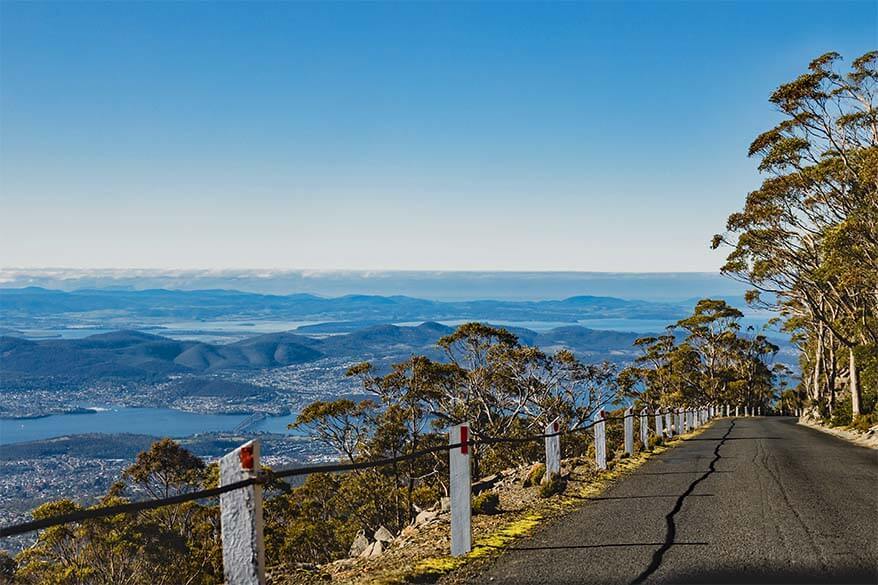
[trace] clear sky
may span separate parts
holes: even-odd
[[[878,46],[878,2],[548,3],[310,3],[0,3],[0,265],[88,267],[681,271],[718,269],[722,256],[707,249],[709,240],[759,180],[745,150],[752,139],[778,119],[766,99],[773,88],[803,71],[811,58],[833,49],[849,60]]]

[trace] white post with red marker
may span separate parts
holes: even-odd
[[[629,456],[633,456],[634,451],[633,408],[629,407],[624,412],[623,429],[624,427],[624,447],[625,453]]]
[[[224,580],[227,585],[265,585],[265,561],[263,531],[262,498],[262,485],[255,484],[221,494],[220,501],[221,536],[223,550]],[[260,453],[260,444],[258,440],[252,440],[224,456],[220,460],[220,474],[219,485],[224,486],[256,477],[259,471]]]
[[[558,418],[548,424],[545,429],[545,440],[546,468],[544,476],[544,481],[549,481],[553,475],[560,475],[561,448],[560,447],[560,423]]]
[[[643,450],[648,452],[649,448],[649,438],[648,409],[649,408],[645,407],[640,411],[639,422],[640,437]]]
[[[607,470],[606,447],[605,413],[602,409],[595,415],[594,434],[594,438],[596,465],[599,470]]]
[[[451,513],[451,556],[460,556],[468,554],[472,549],[471,506],[471,485],[470,444],[469,423],[462,423],[451,428],[449,434],[449,445],[459,445],[449,450]]]

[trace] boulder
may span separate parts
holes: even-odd
[[[451,504],[451,497],[442,497],[440,501],[440,508],[441,512],[445,513],[446,512],[450,512]]]
[[[349,557],[355,557],[360,556],[363,551],[368,547],[370,543],[363,530],[360,530],[354,540],[351,546],[349,553]]]
[[[375,541],[367,546],[359,556],[362,558],[371,558],[379,556],[383,553],[384,547],[380,541]]]
[[[416,516],[414,524],[418,526],[429,522],[436,518],[440,513],[437,511],[423,511]]]
[[[384,526],[380,526],[378,530],[374,534],[374,539],[379,542],[389,543],[393,541],[394,537],[392,533]]]

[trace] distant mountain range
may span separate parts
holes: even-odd
[[[163,379],[174,374],[212,373],[227,370],[256,370],[306,363],[329,357],[355,361],[403,357],[417,352],[440,357],[436,342],[454,329],[433,321],[416,326],[375,325],[348,333],[319,338],[285,332],[255,336],[235,343],[222,345],[191,341],[181,341],[137,331],[120,331],[76,339],[30,340],[7,336],[0,338],[0,357],[5,388],[15,387],[16,380],[40,379],[146,381]],[[539,333],[528,329],[510,328],[523,343],[551,349],[568,348],[582,355],[605,357],[612,352],[630,352],[637,334],[594,330],[579,326],[570,326]],[[224,382],[222,388],[212,388],[216,393],[247,392],[248,388],[231,388]],[[199,384],[199,395],[211,394],[211,385]]]
[[[0,268],[0,286],[21,288],[31,286],[70,291],[85,289],[107,289],[126,290],[165,289],[184,290],[231,289],[259,293],[281,295],[293,292],[307,292],[322,296],[335,297],[347,294],[380,295],[396,295],[443,300],[485,299],[530,300],[565,298],[582,294],[676,302],[691,298],[730,296],[741,298],[746,289],[745,285],[716,273],[646,273],[486,271],[442,271],[238,270],[63,269]]]
[[[319,321],[416,322],[468,319],[494,321],[546,321],[575,324],[579,320],[588,318],[679,319],[691,308],[693,302],[667,303],[623,299],[603,296],[575,296],[560,300],[523,301],[481,300],[443,302],[403,296],[349,295],[329,298],[306,294],[270,295],[218,289],[189,291],[159,289],[134,291],[109,289],[79,290],[71,292],[34,287],[20,288],[0,288],[0,303],[6,328],[21,326],[31,320],[58,317],[108,321],[125,319],[146,322],[158,319],[170,319],[203,321],[223,319],[281,319]]]

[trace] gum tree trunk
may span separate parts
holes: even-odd
[[[861,415],[861,399],[858,375],[854,346],[850,346],[849,349],[849,379],[851,395],[852,409],[852,416],[855,417]]]

